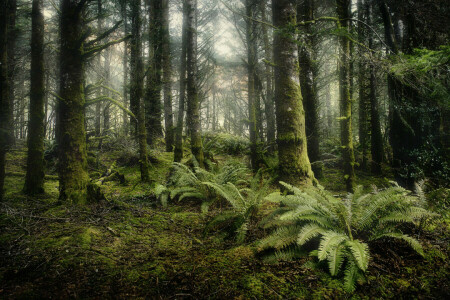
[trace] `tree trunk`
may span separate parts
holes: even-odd
[[[84,97],[84,74],[83,51],[82,36],[83,32],[82,7],[80,7],[78,1],[68,0],[62,0],[60,11],[60,81],[59,120],[59,165],[60,199],[66,203],[83,204],[87,202],[87,187],[89,182],[89,178],[87,170],[86,137],[84,122],[85,118],[84,113],[85,98]]]
[[[143,101],[143,68],[142,55],[141,32],[141,0],[134,0],[131,2],[132,16],[132,30],[133,34],[131,44],[131,56],[132,60],[130,72],[130,100],[133,100],[136,105],[135,109],[137,109],[136,115],[137,119],[137,127],[136,136],[139,148],[141,179],[143,181],[149,181],[149,164],[147,154],[147,142]]]
[[[32,26],[31,49],[31,63],[30,86],[30,99],[29,122],[28,147],[27,167],[24,191],[30,195],[44,192],[44,133],[45,135],[44,124],[45,119],[44,108],[45,89],[44,80],[44,20],[42,4],[42,0],[33,0],[32,5]]]
[[[247,60],[248,88],[248,110],[249,118],[248,122],[250,138],[250,157],[252,169],[255,173],[260,167],[260,155],[258,147],[259,139],[258,135],[257,120],[256,98],[257,96],[255,86],[255,75],[257,59],[256,28],[255,23],[251,20],[253,20],[255,1],[253,0],[246,0],[245,4],[246,8],[246,15],[245,19],[246,25]]]
[[[186,63],[187,41],[187,22],[186,1],[183,1],[183,16],[182,39],[181,51],[180,66],[180,84],[178,116],[177,120],[176,137],[174,155],[174,161],[179,162],[183,159],[183,126],[185,105],[186,87]]]
[[[14,120],[15,88],[14,81],[15,83],[15,76],[17,68],[16,55],[16,48],[17,32],[16,28],[17,8],[17,0],[3,0],[9,2],[8,19],[7,44],[8,66],[9,93],[8,93],[10,109],[9,110],[9,120]],[[9,127],[11,132],[10,139],[10,145],[14,145],[15,141],[14,130],[14,122],[10,122]]]
[[[7,44],[7,35],[8,31],[7,26],[8,5],[7,1],[2,1],[0,5],[0,200],[3,200],[3,192],[5,176],[5,164],[6,162],[5,157],[9,145],[10,135],[9,125],[10,117],[10,106],[9,95],[8,65]]]
[[[358,66],[358,79],[359,101],[359,141],[362,155],[361,166],[362,170],[367,170],[368,162],[369,136],[368,129],[369,131],[368,114],[369,109],[368,104],[369,101],[367,93],[368,87],[367,77],[366,76],[368,72],[366,64],[363,60],[363,55],[364,47],[362,46],[366,41],[367,32],[366,27],[364,15],[368,15],[365,12],[362,0],[358,0],[357,4],[358,14],[358,39],[361,44],[358,46],[359,56],[360,58]]]
[[[198,94],[197,73],[197,27],[196,23],[197,15],[197,0],[186,0],[187,28],[187,117],[188,127],[191,137],[191,150],[200,167],[204,168],[204,156],[201,135],[200,112],[200,106]]]
[[[125,108],[128,108],[128,41],[126,40],[124,41],[123,66],[123,104]],[[127,2],[123,0],[121,4],[123,22],[124,30],[124,34],[127,35],[128,33],[128,29]],[[122,109],[122,123],[124,135],[128,135],[128,114]]]
[[[341,143],[344,168],[344,176],[347,192],[353,192],[355,185],[355,176],[354,167],[355,161],[353,149],[352,132],[352,113],[350,87],[351,78],[350,77],[350,41],[345,35],[339,36],[340,50],[339,72],[340,74],[340,111]],[[337,0],[337,14],[339,19],[338,26],[341,30],[349,31],[349,10],[350,0]]]
[[[286,32],[281,31],[296,25],[296,7],[294,1],[290,0],[272,1],[273,23],[278,29],[274,34],[274,53],[275,75],[275,97],[277,128],[277,137],[279,156],[279,180],[292,184],[309,184],[315,180],[307,153],[307,143],[305,129],[305,120],[298,71],[298,48],[292,37],[286,36]]]
[[[369,66],[370,80],[370,114],[371,122],[370,120],[371,130],[371,154],[372,158],[371,169],[374,174],[381,174],[382,170],[381,165],[383,158],[384,154],[383,149],[383,143],[381,130],[379,110],[379,106],[377,97],[376,92],[376,80],[375,67],[373,63]],[[372,26],[372,4],[368,2],[367,11],[367,23]],[[374,44],[373,39],[373,33],[369,31],[368,39],[369,37],[369,48],[373,49]]]
[[[319,141],[320,137],[319,128],[319,118],[318,114],[319,108],[319,104],[317,94],[317,86],[316,81],[318,74],[318,70],[316,54],[317,50],[317,40],[312,30],[312,24],[307,23],[304,27],[304,37],[299,48],[300,72],[300,82],[305,112],[306,130],[308,149],[308,155],[311,162],[315,162],[320,160],[320,156]],[[307,22],[314,19],[314,1],[310,0],[304,0],[303,3],[298,5],[298,11],[299,21]],[[316,169],[313,167],[314,172],[317,177],[322,173],[320,169]]]
[[[145,105],[145,112],[146,126],[148,134],[147,139],[149,144],[152,144],[156,138],[162,137],[162,122],[161,118],[162,112],[161,101],[162,79],[162,58],[163,54],[162,45],[162,8],[163,0],[153,0],[149,8],[150,12],[149,36],[150,44],[150,60],[151,68],[147,77],[147,81]]]
[[[174,136],[173,112],[172,109],[172,86],[171,77],[172,73],[171,66],[170,43],[169,24],[169,0],[163,0],[162,11],[162,56],[163,75],[164,95],[164,108],[165,128],[165,132],[166,152],[173,152]]]
[[[267,123],[267,137],[268,149],[269,153],[274,153],[275,149],[275,136],[276,132],[275,123],[274,100],[273,95],[273,76],[272,67],[270,64],[272,61],[272,50],[269,41],[268,29],[268,25],[262,24],[263,43],[264,47],[264,53],[266,61],[265,68],[266,93],[265,102],[265,111]],[[263,22],[268,22],[266,15],[266,5],[265,1],[260,1],[261,18]]]

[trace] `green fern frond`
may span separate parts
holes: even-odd
[[[349,239],[348,236],[338,232],[332,231],[328,231],[324,233],[323,232],[322,237],[319,245],[318,260],[322,260],[326,259],[331,251],[332,250],[336,248],[345,241]]]
[[[295,243],[297,239],[298,233],[301,227],[295,226],[289,226],[287,227],[278,227],[275,231],[265,238],[261,240],[258,244],[258,248],[262,250],[269,248],[282,249]]]
[[[330,273],[332,276],[336,276],[338,273],[344,261],[345,255],[345,248],[344,244],[341,243],[334,247],[330,249],[330,250],[327,257]]]
[[[348,240],[347,239],[346,244],[348,247],[354,258],[357,265],[362,271],[366,271],[368,267],[370,255],[369,253],[368,246],[366,243],[361,242],[357,240]]]
[[[356,282],[358,278],[358,267],[354,261],[353,260],[349,260],[346,267],[344,274],[344,289],[348,292],[353,292],[356,288]]]
[[[409,246],[419,254],[422,256],[424,256],[423,248],[422,247],[418,240],[407,235],[399,232],[391,232],[387,233],[381,234],[372,239],[379,239],[385,237],[393,238],[402,240],[406,242]]]
[[[298,233],[297,239],[296,241],[299,246],[303,245],[313,238],[324,233],[326,231],[322,227],[315,224],[311,224],[304,226]]]

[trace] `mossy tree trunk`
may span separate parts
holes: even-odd
[[[295,1],[291,0],[272,1],[273,23],[277,29],[274,34],[274,53],[275,75],[275,97],[277,128],[277,138],[279,157],[279,179],[294,185],[299,184],[309,184],[315,180],[307,153],[307,141],[305,131],[305,118],[299,81],[298,48],[295,42],[295,37],[289,36],[286,31],[295,27],[296,23],[296,8]]]
[[[162,57],[163,75],[164,97],[164,109],[165,129],[165,133],[166,151],[171,152],[173,151],[174,137],[173,110],[172,112],[172,86],[171,77],[172,73],[171,66],[170,42],[169,23],[169,0],[163,0],[162,11],[162,16],[161,20],[162,24]]]
[[[125,40],[124,43],[123,66],[123,106],[128,109],[128,91],[129,93],[128,84],[128,41]],[[121,12],[123,20],[123,26],[124,34],[127,35],[128,33],[128,22],[127,5],[127,1],[123,0],[121,2]],[[123,131],[126,136],[128,133],[128,115],[123,109],[122,113]]]
[[[269,38],[268,25],[262,23],[262,33],[264,52],[265,57],[266,61],[265,68],[266,93],[265,100],[265,111],[267,126],[267,131],[266,133],[267,137],[268,149],[269,153],[274,153],[275,149],[275,136],[276,132],[275,123],[274,100],[273,93],[273,76],[272,67],[269,62],[272,62],[272,51],[271,46],[269,42]],[[260,1],[261,18],[263,22],[268,22],[266,14],[266,1]]]
[[[355,185],[355,177],[354,166],[355,162],[352,137],[352,101],[350,91],[351,86],[350,67],[350,41],[344,34],[339,37],[340,50],[339,73],[340,99],[340,116],[341,138],[341,143],[343,159],[344,174],[344,178],[346,185],[347,192],[353,192]],[[343,30],[349,32],[349,10],[350,0],[337,0],[338,27]]]
[[[28,194],[38,194],[44,192],[44,136],[45,132],[44,123],[45,118],[44,109],[45,88],[44,81],[45,72],[44,71],[44,18],[43,13],[42,0],[33,0],[32,5],[32,23],[31,46],[31,63],[30,86],[30,100],[29,119],[27,167],[26,174],[24,191]]]
[[[204,158],[201,134],[200,111],[200,106],[198,93],[197,72],[197,27],[196,23],[197,13],[197,0],[186,0],[187,30],[187,108],[187,118],[188,128],[191,138],[191,150],[200,167],[204,168]]]
[[[384,153],[379,111],[379,105],[376,93],[377,89],[377,80],[375,68],[373,63],[369,65],[370,83],[370,118],[371,146],[371,154],[372,158],[371,165],[371,169],[372,173],[377,174],[381,174],[382,170],[381,164],[383,159]],[[367,11],[367,24],[372,25],[373,6],[372,8],[373,4],[369,2],[366,9]],[[373,50],[374,44],[373,33],[370,31],[368,34],[369,44],[369,48]]]
[[[186,65],[187,43],[187,20],[186,5],[186,1],[183,1],[183,12],[182,43],[181,47],[180,70],[180,77],[179,100],[178,116],[177,120],[176,135],[174,155],[174,161],[179,162],[183,159],[183,126],[185,106],[186,88]]]
[[[136,136],[139,148],[141,179],[143,181],[149,181],[149,165],[147,153],[147,140],[145,122],[145,117],[143,101],[143,69],[142,54],[141,31],[141,27],[142,23],[141,18],[141,0],[134,0],[131,2],[132,20],[132,34],[133,32],[131,47],[131,56],[132,60],[130,72],[130,100],[137,104],[137,110],[136,114],[137,120],[137,129]]]
[[[255,87],[256,83],[255,80],[256,74],[257,52],[256,25],[253,21],[254,17],[254,11],[256,7],[256,1],[252,0],[245,0],[246,14],[245,20],[246,24],[247,67],[248,83],[248,87],[247,91],[248,95],[248,113],[249,117],[248,122],[250,138],[250,157],[252,169],[255,172],[260,168],[260,153],[258,145],[259,143],[259,136],[257,112],[257,103],[256,99],[258,96]]]
[[[163,133],[162,128],[162,109],[161,102],[162,80],[162,59],[163,55],[162,38],[162,20],[163,0],[154,0],[150,2],[149,9],[149,30],[150,52],[150,62],[151,66],[150,71],[147,77],[147,82],[145,98],[145,112],[146,126],[148,134],[147,139],[148,143],[152,145],[156,138],[162,137]]]
[[[317,54],[317,38],[312,28],[313,24],[306,22],[314,20],[314,13],[315,9],[313,0],[303,0],[298,5],[298,13],[299,21],[305,22],[303,38],[299,47],[300,73],[300,82],[302,93],[305,112],[306,131],[308,146],[308,154],[309,158],[312,163],[320,160],[320,155],[319,142],[320,138],[319,127],[319,104],[317,92],[317,79],[318,75]],[[314,172],[316,176],[320,176],[322,173],[320,168],[313,168]]]
[[[366,63],[363,59],[363,53],[366,49],[362,46],[366,43],[367,32],[366,23],[367,15],[362,0],[358,0],[357,4],[358,20],[359,20],[357,30],[359,43],[361,43],[358,47],[359,55],[360,59],[358,65],[358,91],[359,97],[358,101],[359,107],[359,118],[358,122],[359,136],[359,140],[362,157],[361,162],[361,169],[367,170],[369,149],[369,118],[368,114],[369,110],[368,87],[368,81],[367,77],[368,71]]]
[[[17,10],[17,0],[3,0],[8,2],[8,21],[7,44],[8,66],[8,81],[10,82],[8,95],[9,99],[9,120],[14,120],[15,91],[15,87],[14,82],[18,67],[17,66],[16,48],[18,33],[16,28]],[[10,145],[15,145],[14,122],[11,121],[9,124],[9,130],[11,131],[10,138]]]
[[[3,0],[0,4],[0,200],[3,200],[3,193],[5,174],[6,153],[8,149],[11,131],[9,131],[10,111],[9,91],[8,68],[7,41],[7,32],[8,34],[7,24],[8,2]]]
[[[95,115],[94,124],[95,136],[99,137],[101,134],[101,102],[97,102],[95,105]],[[103,15],[102,0],[97,0],[97,28],[98,32],[102,32],[103,30]],[[97,75],[97,81],[100,82],[103,80],[104,71],[102,65],[101,59],[101,55],[96,56],[96,67],[98,68]],[[97,93],[97,97],[99,97],[103,95],[103,91],[99,88]],[[99,146],[99,148],[101,144],[100,142]]]
[[[86,140],[84,109],[85,102],[84,93],[84,84],[83,35],[83,22],[82,15],[83,7],[82,2],[71,0],[62,0],[60,10],[60,84],[59,121],[58,139],[59,145],[59,180],[60,200],[67,203],[80,204],[86,203],[87,199],[87,188],[89,181],[87,169]]]

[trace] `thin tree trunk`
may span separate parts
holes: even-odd
[[[376,92],[376,80],[375,67],[373,63],[369,66],[370,80],[370,108],[371,120],[370,124],[371,126],[371,154],[372,158],[371,169],[373,173],[377,174],[381,174],[382,170],[381,165],[383,158],[384,154],[383,147],[383,143],[381,130],[379,110],[379,106],[377,97]],[[367,23],[372,25],[372,3],[368,3],[367,12]],[[369,37],[369,48],[373,49],[374,44],[373,39],[373,33],[369,31],[368,39]]]
[[[10,133],[9,129],[10,113],[9,89],[8,70],[7,39],[8,31],[7,24],[8,7],[9,2],[3,0],[0,4],[0,200],[3,200],[3,192],[5,176],[6,153],[8,149],[10,137],[9,138]]]
[[[368,101],[369,103],[367,92],[368,87],[367,84],[367,78],[366,76],[368,72],[366,65],[362,58],[363,56],[364,47],[362,46],[365,42],[367,33],[364,16],[366,14],[364,8],[362,0],[358,0],[357,4],[358,14],[358,20],[361,22],[358,22],[358,39],[361,44],[358,47],[359,54],[360,58],[358,66],[358,79],[359,101],[359,140],[362,156],[361,168],[367,171],[368,161],[369,137],[368,129],[369,131],[368,116]]]
[[[344,178],[346,185],[347,192],[353,192],[355,185],[355,176],[354,167],[355,161],[353,149],[352,132],[352,113],[350,87],[351,86],[350,69],[350,41],[347,37],[343,35],[339,37],[340,49],[339,71],[340,75],[340,105],[341,141],[344,169]],[[349,10],[350,0],[337,0],[338,28],[348,31],[349,29]]]
[[[163,75],[164,97],[164,108],[165,128],[165,132],[166,152],[173,152],[174,136],[173,112],[172,110],[172,86],[171,77],[172,73],[171,66],[170,43],[169,22],[169,0],[163,0],[162,11],[162,23],[161,27],[162,33],[162,57]]]
[[[128,42],[129,41],[125,40],[123,45],[124,49],[123,58],[123,104],[125,108],[128,108]],[[123,0],[121,4],[123,23],[124,27],[124,34],[127,35],[128,33],[128,25],[127,6],[127,2]],[[122,109],[122,123],[124,135],[128,135],[128,114]]]
[[[141,32],[141,0],[133,0],[131,4],[132,14],[132,30],[133,34],[131,42],[131,56],[132,60],[130,74],[130,99],[132,99],[137,106],[136,108],[137,124],[136,138],[139,145],[140,167],[142,181],[149,181],[149,164],[147,154],[147,144],[143,98],[143,68],[142,55]]]
[[[161,102],[162,80],[162,58],[163,54],[162,45],[162,8],[163,0],[153,0],[149,6],[150,13],[149,24],[150,56],[150,60],[151,68],[150,73],[147,77],[146,95],[145,102],[145,114],[147,133],[148,131],[147,141],[151,146],[156,138],[162,137],[162,122],[161,118],[162,112]]]
[[[187,41],[187,22],[186,1],[183,1],[183,16],[182,39],[181,51],[180,66],[180,86],[178,115],[177,122],[176,135],[174,155],[174,162],[180,162],[183,157],[183,126],[185,105],[186,87],[186,63]]]
[[[320,156],[319,141],[320,137],[319,128],[319,118],[318,114],[319,108],[319,103],[317,93],[316,81],[318,74],[318,69],[316,60],[317,42],[312,29],[312,24],[307,23],[304,27],[304,38],[299,48],[300,72],[300,82],[302,93],[305,112],[306,131],[308,146],[308,157],[312,163],[320,160]],[[303,3],[298,5],[298,11],[299,21],[307,22],[314,19],[314,1],[310,0],[304,0]],[[322,171],[319,167],[315,169],[313,163],[313,170],[317,178],[322,176]]]
[[[191,137],[191,150],[200,167],[204,168],[204,156],[201,135],[200,112],[200,106],[198,94],[197,73],[197,27],[196,23],[197,13],[197,0],[186,0],[187,8],[186,7],[187,21],[187,118],[188,126]]]
[[[14,120],[15,88],[14,81],[15,83],[15,76],[17,67],[16,58],[16,47],[17,33],[16,29],[17,7],[17,0],[3,0],[5,1],[9,1],[8,20],[7,44],[8,64],[8,70],[9,92],[8,96],[10,104],[9,102],[10,107],[9,112],[9,120]],[[15,141],[15,138],[14,134],[10,134],[10,145],[14,145]],[[10,122],[9,126],[12,133],[14,132],[14,123]]]
[[[79,6],[77,1],[67,0],[62,0],[60,11],[60,82],[59,121],[58,139],[59,143],[59,181],[60,199],[67,203],[85,204],[87,200],[89,177],[87,170],[86,140],[84,108],[85,103],[84,94],[84,75],[83,46],[80,42],[83,32],[82,8]]]
[[[272,67],[269,62],[272,62],[272,50],[269,41],[268,29],[268,25],[264,24],[263,23],[262,28],[264,51],[265,58],[267,62],[265,65],[265,78],[266,84],[265,111],[267,122],[267,142],[269,146],[268,149],[269,153],[274,153],[275,149],[275,136],[276,132],[273,91],[273,76]],[[266,5],[265,1],[260,1],[261,18],[263,22],[268,22],[266,15]]]
[[[255,73],[257,58],[256,31],[255,33],[256,27],[253,21],[254,9],[255,0],[246,0],[245,4],[246,8],[246,15],[245,19],[246,25],[247,60],[248,88],[248,110],[249,118],[248,122],[250,138],[250,157],[252,169],[255,172],[260,168],[260,161],[258,147],[259,138],[258,135],[256,105],[256,97],[258,97],[255,90]]]
[[[30,98],[29,121],[28,147],[27,166],[24,191],[28,194],[38,194],[44,192],[44,136],[45,132],[44,127],[45,116],[44,111],[45,89],[44,80],[44,21],[42,0],[33,0],[32,5],[32,25],[31,48]]]
[[[297,45],[291,37],[287,36],[281,31],[296,25],[296,7],[294,1],[290,0],[272,1],[273,23],[278,30],[274,33],[275,92],[275,98],[277,126],[277,137],[279,156],[279,180],[292,184],[309,184],[315,181],[307,153],[307,142],[306,138],[304,113],[298,71],[298,49]]]

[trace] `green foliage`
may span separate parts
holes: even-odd
[[[204,133],[204,146],[205,150],[216,154],[241,155],[247,153],[249,150],[249,143],[248,139],[226,133]]]
[[[362,186],[358,187],[354,193],[341,200],[320,189],[310,188],[300,189],[285,183],[281,183],[290,193],[286,195],[275,193],[268,196],[268,200],[280,202],[280,206],[266,221],[266,226],[276,228],[269,236],[260,241],[259,246],[261,250],[272,248],[278,252],[291,251],[293,246],[305,246],[309,241],[320,238],[317,250],[312,253],[320,261],[326,261],[331,275],[336,276],[343,275],[345,289],[350,292],[354,290],[356,282],[362,278],[369,265],[370,255],[368,242],[383,238],[403,240],[420,255],[424,254],[421,246],[417,240],[401,232],[397,225],[405,223],[413,223],[424,218],[435,216],[435,214],[417,206],[419,198],[409,195],[407,191],[397,186],[390,187],[382,191],[374,189],[374,193],[363,193]]]
[[[264,202],[264,198],[267,194],[269,182],[264,182],[260,172],[258,172],[251,181],[249,187],[238,188],[235,184],[228,182],[226,184],[208,183],[204,183],[215,190],[217,194],[224,198],[230,205],[231,209],[221,213],[209,222],[204,232],[207,233],[216,228],[227,230],[229,232],[229,236],[235,236],[238,243],[243,243],[246,237],[249,227],[256,222],[256,216],[261,206]]]
[[[248,169],[241,164],[229,163],[220,168],[218,167],[210,171],[204,169],[197,166],[192,169],[185,165],[180,163],[173,163],[173,171],[169,181],[171,199],[177,199],[180,201],[186,198],[197,199],[203,201],[202,208],[204,212],[208,211],[209,206],[219,199],[221,196],[215,186],[224,186],[229,183],[239,186],[245,184],[246,180],[241,179],[246,177],[246,174],[250,173]]]

